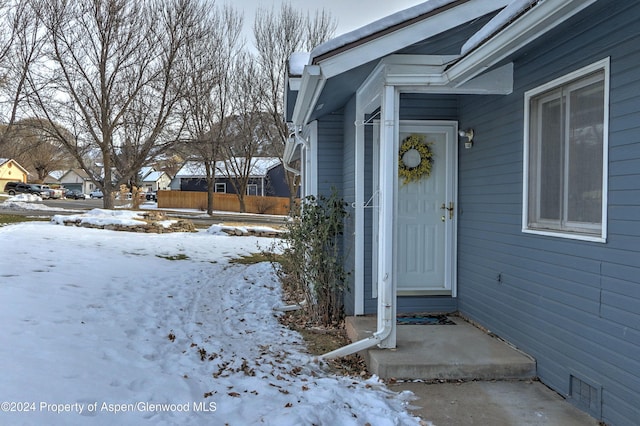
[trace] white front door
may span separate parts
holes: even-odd
[[[401,122],[398,141],[400,148],[406,139],[416,134],[425,141],[433,156],[431,172],[429,176],[423,176],[417,181],[405,183],[402,178],[398,178],[396,221],[396,275],[398,295],[455,295],[455,239],[456,207],[457,125],[453,122]]]
[[[411,135],[422,135],[433,155],[432,169],[430,175],[415,182],[404,184],[402,178],[398,178],[395,202],[395,270],[394,276],[397,283],[397,294],[401,296],[456,295],[456,275],[457,151],[457,122],[413,121],[400,121],[398,147]],[[373,163],[373,208],[372,297],[377,297],[378,282],[377,277],[379,232],[378,225],[379,157],[379,128],[374,126]]]

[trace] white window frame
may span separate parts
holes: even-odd
[[[226,183],[215,183],[214,192],[217,193],[226,193]],[[223,189],[221,191],[217,189],[220,187]]]
[[[256,184],[247,184],[246,191],[246,195],[253,195],[258,196],[259,194],[258,189],[258,185]],[[250,192],[250,188],[255,188],[255,194],[251,194]]]
[[[609,117],[610,67],[610,58],[606,58],[535,88],[525,92],[524,101],[524,124],[523,183],[523,209],[522,232],[526,233],[580,240],[605,243],[607,238],[608,174],[608,151]],[[604,105],[602,168],[602,207],[600,235],[583,233],[567,230],[553,230],[529,227],[529,160],[530,140],[531,112],[530,108],[532,99],[548,91],[570,85],[574,81],[582,79],[592,73],[600,71],[604,72]]]

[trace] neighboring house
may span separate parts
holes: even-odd
[[[88,194],[98,188],[85,171],[81,169],[72,169],[65,172],[58,180],[60,185],[61,185],[68,189],[81,191],[86,194]]]
[[[183,186],[186,188],[196,184],[191,182],[205,181],[206,172],[204,165],[201,163],[193,161],[186,161],[178,171],[172,180],[170,186],[170,190],[182,190]],[[204,183],[204,191],[206,191],[206,180]]]
[[[275,157],[254,157],[252,161],[251,172],[247,189],[247,195],[268,196],[289,197],[289,191],[284,169],[279,158]],[[171,185],[172,189],[187,191],[207,191],[206,172],[203,164],[196,162],[187,162],[176,175]],[[215,192],[235,194],[236,190],[232,182],[236,175],[232,170],[232,166],[220,160],[216,163],[215,186]]]
[[[68,171],[64,170],[57,170],[49,173],[45,178],[43,182],[44,184],[53,185],[59,185],[60,183],[60,178]]]
[[[23,182],[26,183],[29,174],[27,170],[14,160],[12,159],[0,158],[0,193],[3,192],[5,184],[8,182],[13,181]]]
[[[352,315],[378,313],[378,344],[385,349],[395,347],[395,312],[460,312],[536,358],[539,379],[594,416],[611,425],[633,425],[640,419],[640,130],[640,2],[605,0],[431,0],[318,46],[309,55],[292,57],[286,99],[287,118],[296,133],[287,143],[285,161],[300,169],[304,195],[329,193],[334,185],[353,209],[343,237],[348,267],[353,273],[346,296],[346,311]],[[430,175],[420,173],[424,157],[434,155]],[[405,185],[398,175],[401,168],[419,179]]]
[[[151,191],[165,190],[169,189],[171,184],[171,180],[170,176],[166,173],[162,171],[156,171],[150,167],[146,167],[141,170],[140,174],[142,187],[148,192]]]

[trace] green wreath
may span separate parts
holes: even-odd
[[[406,138],[401,144],[399,152],[399,175],[403,180],[403,185],[413,181],[417,181],[424,177],[430,177],[433,160],[433,154],[428,143],[425,142],[425,136],[414,134]]]

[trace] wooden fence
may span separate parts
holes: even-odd
[[[157,192],[158,208],[174,208],[195,209],[203,211],[207,211],[207,193],[194,191],[173,191],[167,190]],[[251,213],[281,215],[289,215],[289,198],[285,197],[281,197],[253,196],[247,195],[244,197],[246,213]],[[213,209],[219,211],[240,212],[240,206],[238,198],[236,194],[214,193]]]

